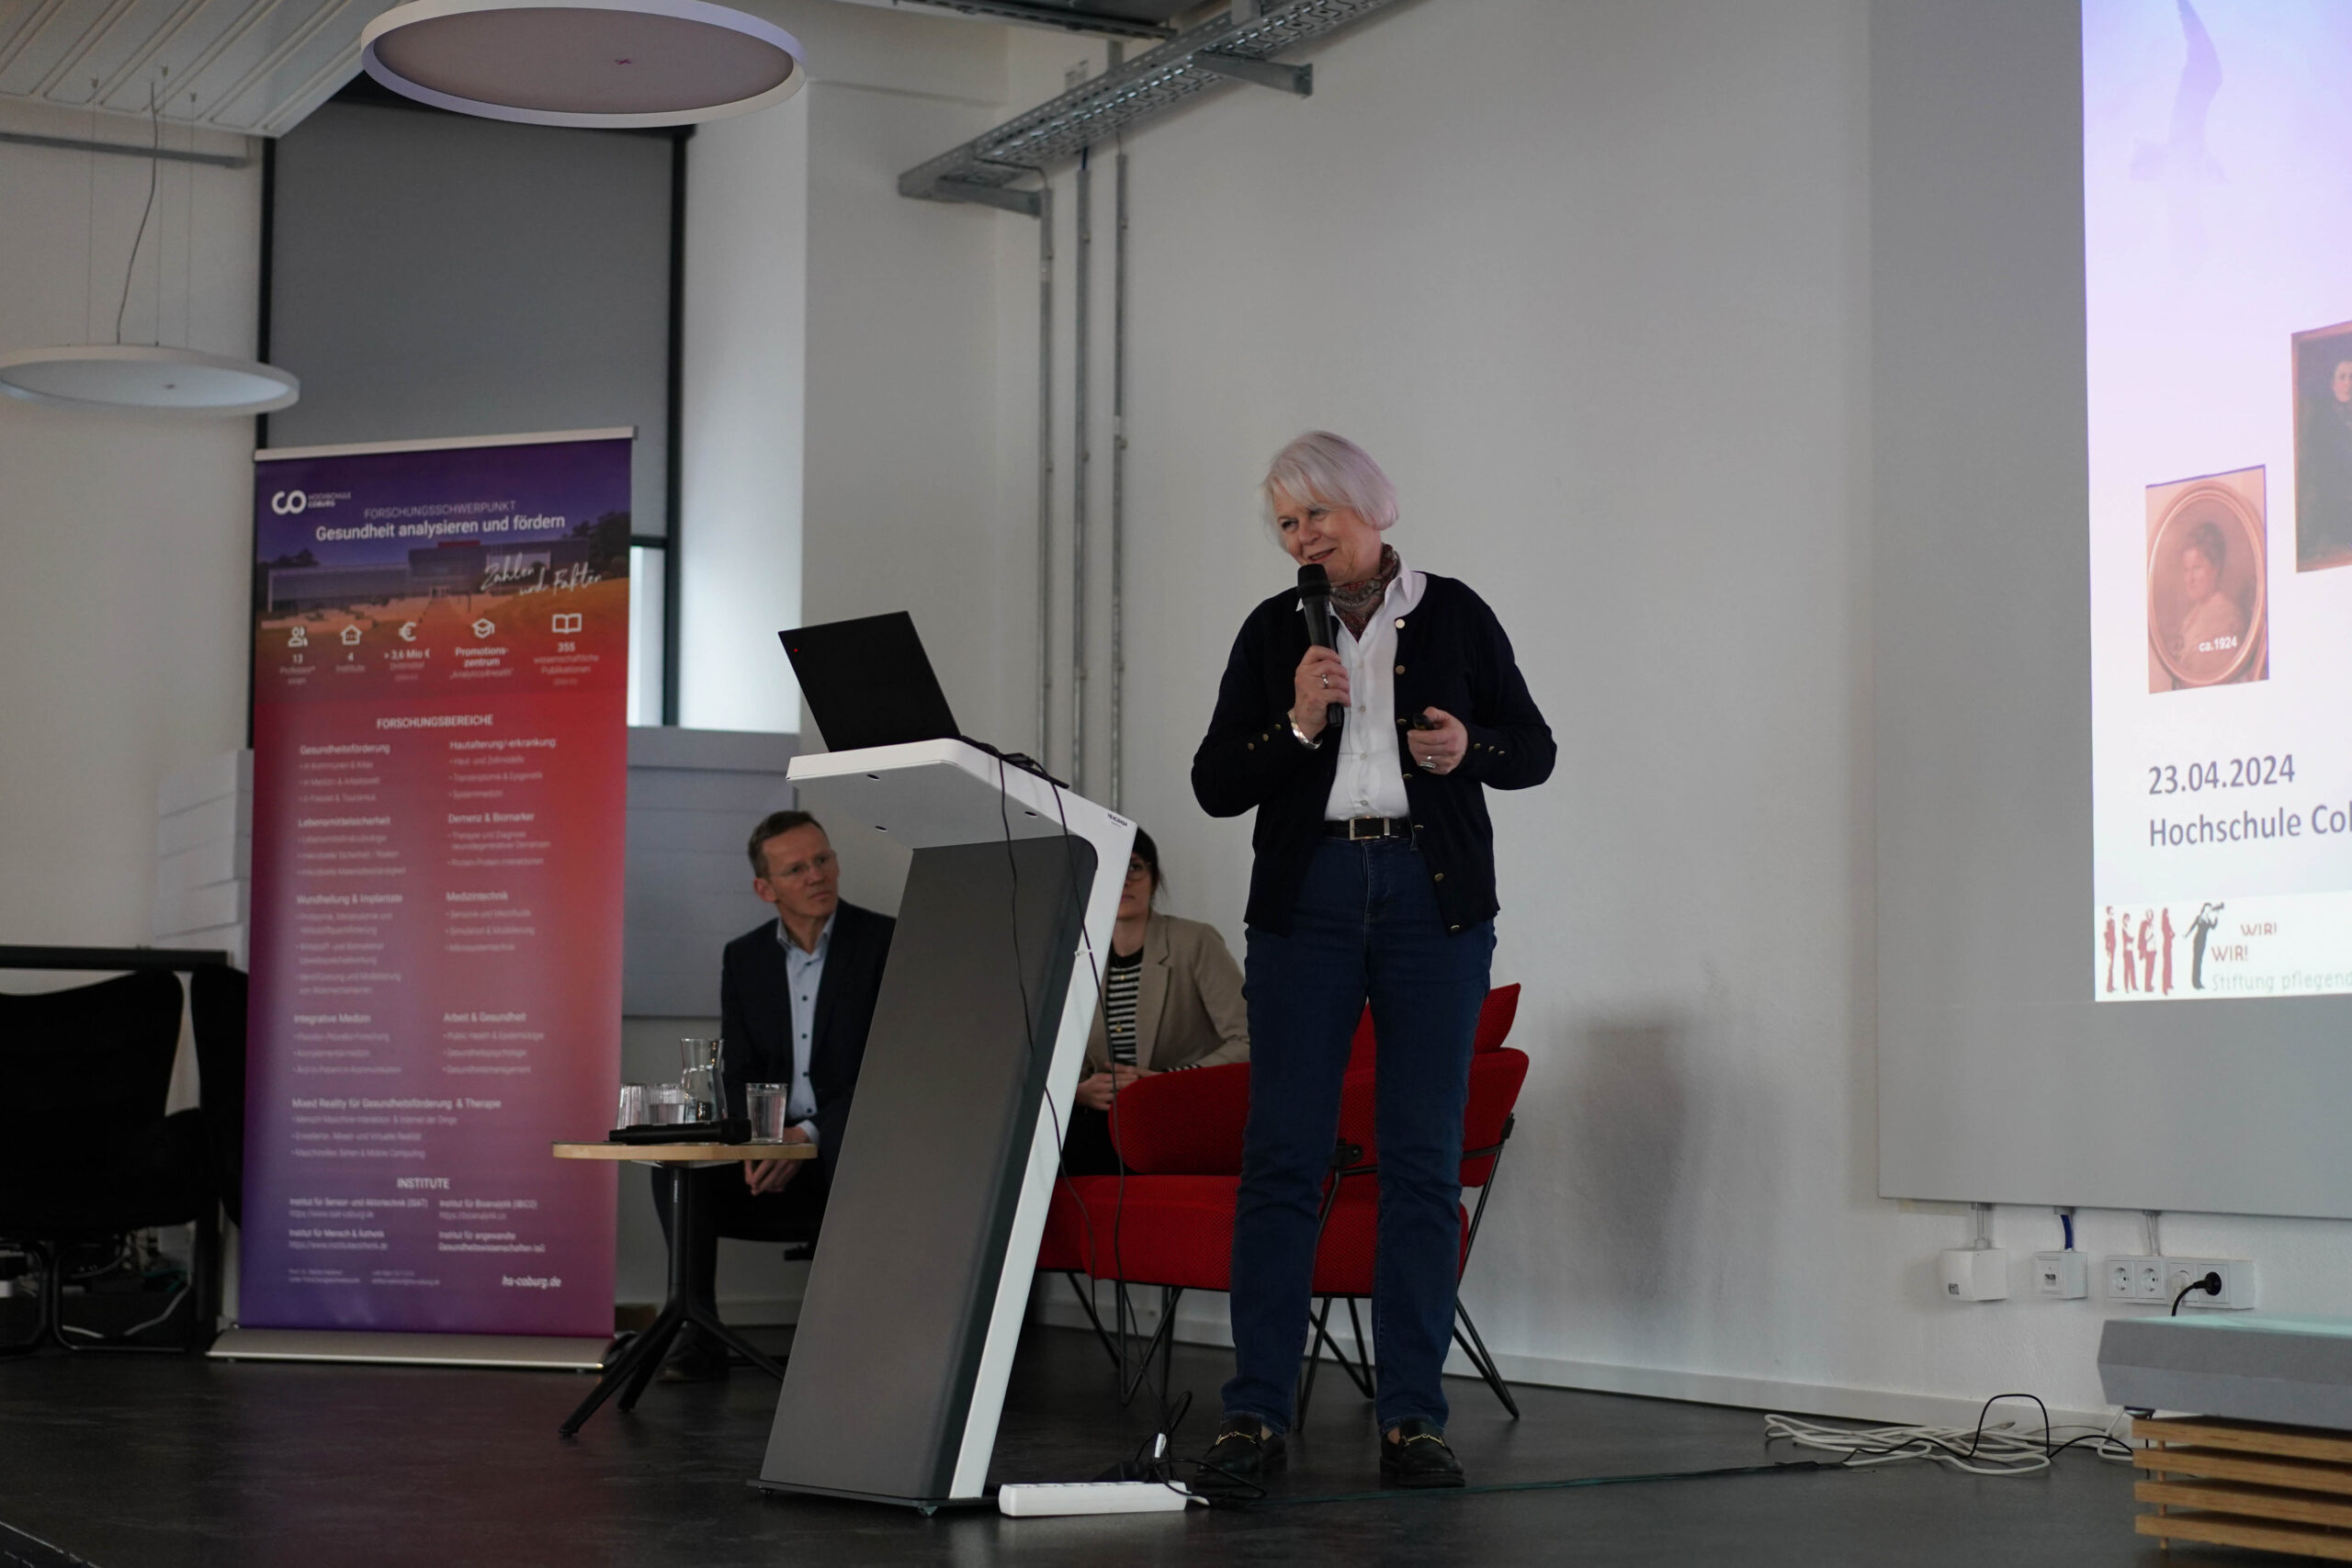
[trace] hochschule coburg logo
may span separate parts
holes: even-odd
[[[273,513],[282,516],[300,513],[307,510],[310,500],[304,491],[296,490],[275,492],[270,498],[269,504]]]

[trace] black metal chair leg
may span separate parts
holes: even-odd
[[[62,1264],[65,1247],[61,1244],[52,1243],[46,1251],[42,1292],[42,1328],[48,1340],[70,1352],[76,1348],[65,1334],[62,1317]]]
[[[1351,1358],[1329,1332],[1328,1320],[1330,1308],[1339,1298],[1326,1296],[1323,1313],[1313,1323],[1313,1333],[1310,1339],[1310,1356],[1319,1359],[1320,1351],[1327,1348],[1360,1393],[1368,1400],[1375,1397],[1375,1374],[1371,1353],[1364,1337],[1353,1298],[1346,1298],[1359,1348],[1358,1357]]]
[[[1064,1271],[1063,1277],[1068,1280],[1078,1298],[1101,1344],[1115,1367],[1121,1366],[1119,1350],[1102,1324],[1091,1298],[1091,1288],[1080,1285],[1080,1275],[1075,1271]]]
[[[1326,1296],[1320,1313],[1315,1320],[1295,1400],[1295,1421],[1301,1424],[1305,1421],[1320,1362],[1322,1346],[1329,1341],[1327,1325],[1333,1299]]]
[[[1358,1314],[1357,1298],[1350,1296],[1347,1301],[1350,1322],[1357,1350],[1357,1361],[1361,1368],[1361,1375],[1355,1378],[1356,1384],[1367,1399],[1375,1399],[1376,1381],[1372,1346]]]
[[[1130,1294],[1125,1280],[1114,1281],[1114,1325],[1115,1333],[1116,1371],[1122,1406],[1131,1403],[1136,1383],[1129,1371],[1129,1351],[1136,1321]]]
[[[1173,1337],[1173,1308],[1164,1311],[1161,1319],[1153,1335],[1146,1341],[1135,1367],[1131,1380],[1125,1382],[1121,1393],[1122,1406],[1131,1404],[1135,1396],[1149,1380],[1154,1359],[1161,1355]]]
[[[1457,1300],[1455,1337],[1513,1420],[1520,1417],[1520,1410],[1465,1307]]]
[[[199,1354],[208,1349],[216,1336],[220,1302],[220,1245],[218,1201],[208,1201],[194,1227],[188,1287],[193,1292],[187,1337],[182,1348],[187,1354]]]
[[[1167,1405],[1172,1382],[1172,1358],[1177,1308],[1183,1292],[1182,1288],[1169,1287],[1164,1289],[1161,1327],[1163,1336],[1160,1353],[1159,1402],[1164,1410]]]
[[[48,1341],[51,1292],[47,1266],[47,1251],[42,1244],[29,1241],[20,1244],[36,1266],[28,1274],[20,1277],[38,1293],[35,1319],[30,1334],[20,1342],[0,1347],[0,1356],[29,1355],[37,1351]]]

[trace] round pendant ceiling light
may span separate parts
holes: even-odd
[[[290,406],[300,398],[300,380],[288,372],[264,363],[189,349],[150,345],[83,344],[0,352],[0,392],[33,402],[74,409],[229,416],[260,414]]]
[[[456,112],[523,123],[625,130],[693,123],[761,109],[792,96],[805,82],[805,51],[790,34],[758,17],[703,0],[411,0],[378,16],[362,32],[364,67],[381,85],[410,98]]]

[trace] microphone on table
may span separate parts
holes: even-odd
[[[1318,564],[1307,564],[1299,569],[1297,581],[1307,634],[1311,645],[1326,649],[1334,649],[1329,581],[1325,568]],[[1343,723],[1345,709],[1343,704],[1333,702],[1327,706],[1326,726],[1338,727]]]

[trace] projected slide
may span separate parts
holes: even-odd
[[[2083,10],[2086,342],[2095,841],[2089,947],[2094,997],[2104,1001],[2204,999],[2352,992],[2352,5],[2282,4],[2278,0],[2086,0]]]

